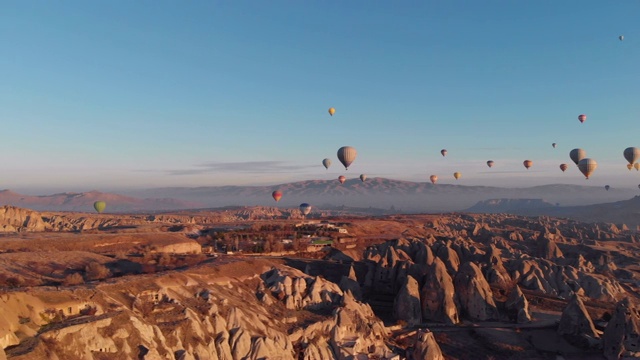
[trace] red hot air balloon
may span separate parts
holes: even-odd
[[[533,162],[530,160],[525,160],[523,163],[523,164],[527,170],[528,169],[533,165]]]
[[[278,191],[273,191],[272,196],[277,203],[282,197],[282,192]]]
[[[578,116],[578,120],[582,123],[584,123],[586,120],[587,116],[584,114],[582,114]]]
[[[563,163],[563,164],[560,165],[560,169],[564,172],[568,169],[568,165]]]
[[[346,177],[341,175],[338,179],[341,184],[344,184],[345,180],[346,182]]]

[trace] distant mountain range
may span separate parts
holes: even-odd
[[[182,209],[213,208],[228,206],[263,206],[296,207],[304,201],[316,207],[332,207],[394,209],[395,211],[409,213],[463,211],[482,201],[493,199],[537,199],[560,207],[588,205],[626,200],[640,193],[639,189],[611,189],[607,192],[603,187],[555,184],[524,188],[509,188],[444,184],[433,185],[429,182],[414,182],[380,178],[370,178],[363,182],[358,179],[349,179],[342,185],[337,180],[311,180],[267,186],[225,186],[188,188],[174,187],[124,191],[119,195],[94,191],[82,193],[65,193],[39,196],[21,195],[8,190],[0,191],[0,205],[11,205],[43,211],[93,211],[92,205],[95,200],[107,201],[107,212],[168,211]],[[275,203],[270,194],[275,190],[280,190],[283,194],[282,201]]]
[[[623,223],[632,228],[640,227],[640,195],[627,200],[589,205],[560,207],[543,201],[540,199],[494,199],[482,201],[467,209],[463,212],[478,213],[509,213],[519,215],[537,216],[542,215],[557,217],[564,217],[587,222],[607,222],[619,224]]]
[[[94,212],[93,203],[98,200],[107,202],[107,207],[106,212],[122,212],[155,211],[198,208],[203,207],[202,203],[179,200],[167,198],[145,199],[115,194],[105,193],[94,191],[79,193],[61,193],[50,195],[35,196],[18,194],[9,190],[0,191],[0,205],[9,205],[41,211],[65,211]]]

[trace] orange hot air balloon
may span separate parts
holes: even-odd
[[[457,180],[461,177],[461,173],[459,172],[455,172],[454,174],[454,178]]]
[[[634,166],[634,168],[638,171],[640,171],[640,163],[635,163]]]
[[[430,178],[430,182],[431,180],[432,184],[436,184],[437,180],[438,180],[438,176],[436,175],[431,175]]]
[[[560,166],[559,166],[562,171],[564,172],[568,169],[568,165],[563,163],[564,164],[560,164]]]
[[[584,123],[586,120],[587,116],[584,114],[582,114],[578,116],[578,120],[582,123]]]
[[[447,152],[447,151],[446,149],[442,149],[441,152],[441,153],[443,157],[446,156]]]
[[[328,111],[331,116],[333,116],[336,110],[334,109],[336,108],[331,107]]]
[[[525,160],[523,163],[523,164],[527,170],[528,169],[533,165],[533,162],[530,160]]]
[[[282,197],[282,192],[278,191],[273,191],[272,196],[277,203]]]
[[[490,168],[494,165],[494,161],[490,160],[488,161],[487,162],[488,167],[490,167]]]
[[[628,170],[632,170],[634,167],[634,165],[632,164],[627,164],[627,166]]]
[[[586,179],[589,179],[590,176],[597,167],[598,165],[596,161],[592,159],[588,158],[584,158],[578,163],[578,167],[581,172],[585,175]]]
[[[338,177],[339,182],[342,184],[344,184],[345,180],[346,182],[346,177],[341,175],[341,176]]]

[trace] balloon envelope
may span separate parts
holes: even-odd
[[[282,197],[282,192],[278,191],[274,191],[272,194],[272,196],[277,203]]]
[[[562,163],[564,164],[560,164],[560,168],[564,173],[567,170],[568,166],[569,165]]]
[[[327,169],[329,168],[331,164],[331,160],[329,158],[325,158],[322,162],[323,166]]]
[[[342,184],[346,181],[346,177],[344,176],[339,176],[338,179],[341,184]]]
[[[441,152],[442,156],[446,156],[447,152],[447,150],[446,149],[442,149]]]
[[[533,165],[533,162],[530,160],[525,160],[523,163],[523,164],[527,170],[528,169]]]
[[[581,172],[585,175],[586,179],[589,179],[590,175],[594,172],[598,165],[596,161],[592,159],[588,158],[583,158],[585,159],[580,160],[578,164],[578,167]]]
[[[302,214],[305,215],[309,214],[311,210],[311,205],[310,205],[307,203],[304,203],[300,204],[299,208]]]
[[[357,155],[357,153],[356,149],[350,146],[343,146],[338,150],[337,154],[338,158],[343,165],[344,165],[346,170],[352,164],[355,159]]]
[[[461,177],[461,173],[459,172],[455,172],[454,175],[454,177],[456,180],[460,178]]]
[[[608,191],[610,188],[610,186],[609,185],[605,185],[605,189]]]
[[[335,112],[335,108],[331,107],[328,111],[331,116],[333,116]]]
[[[366,174],[362,174],[360,175],[360,179],[362,182],[366,181],[367,177],[367,175]]]
[[[586,120],[587,116],[584,114],[582,114],[578,116],[579,121],[582,123],[584,123]]]
[[[552,143],[552,147],[555,148],[556,148],[557,144],[556,143]]]
[[[634,166],[634,168],[638,171],[640,171],[640,163],[635,163]]]
[[[627,166],[628,170],[632,170],[634,167],[634,165],[632,164],[627,164]]]
[[[494,165],[494,161],[490,160],[488,161],[487,162],[488,167],[490,167],[490,168]]]
[[[640,150],[636,147],[629,147],[624,150],[623,154],[625,159],[631,164],[633,164],[637,162],[640,157]]]
[[[586,157],[586,151],[582,150],[584,149],[577,148],[572,150],[571,150],[569,155],[570,155],[571,160],[577,165],[578,165],[579,161]]]
[[[431,175],[430,177],[430,181],[434,184],[436,184],[436,183],[438,179],[437,175]]]
[[[93,205],[95,210],[99,213],[101,213],[105,210],[106,206],[106,203],[103,201],[95,201]]]
[[[620,35],[619,38],[620,41],[623,41],[624,40],[624,36],[622,35]]]

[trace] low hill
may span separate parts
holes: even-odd
[[[105,212],[126,212],[149,211],[156,211],[202,207],[202,203],[195,201],[178,200],[169,198],[147,198],[143,199],[134,197],[95,191],[76,193],[71,192],[37,196],[19,194],[9,190],[4,190],[0,192],[0,205],[9,205],[27,208],[40,211],[73,211],[94,212],[93,203],[98,200],[107,202],[107,207]]]

